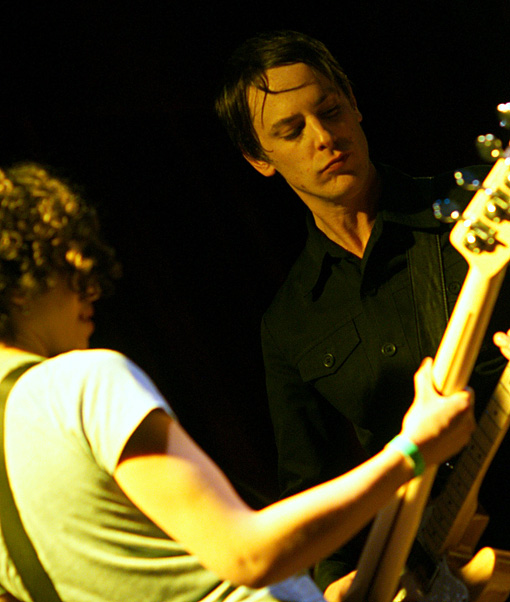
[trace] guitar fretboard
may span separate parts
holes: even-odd
[[[510,365],[508,363],[468,445],[461,455],[441,494],[436,501],[430,514],[424,522],[419,538],[420,542],[431,556],[437,559],[446,551],[457,547],[476,509],[478,494],[481,483],[498,448],[510,425]]]

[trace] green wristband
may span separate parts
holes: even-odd
[[[386,446],[398,451],[411,460],[415,476],[420,476],[425,471],[425,462],[421,453],[417,445],[413,441],[402,435],[396,435]]]

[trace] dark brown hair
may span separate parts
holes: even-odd
[[[267,94],[272,92],[268,88],[265,74],[267,70],[275,67],[300,63],[305,63],[332,82],[351,99],[352,93],[349,79],[324,44],[302,33],[286,30],[260,34],[244,42],[232,55],[226,66],[224,81],[215,102],[216,112],[233,142],[246,157],[268,160],[254,128],[248,101],[248,89],[253,86],[258,88]]]

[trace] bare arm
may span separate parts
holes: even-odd
[[[259,511],[252,510],[241,500],[222,472],[192,440],[178,424],[158,409],[148,416],[129,441],[115,472],[115,478],[130,499],[171,537],[179,541],[207,567],[223,578],[242,584],[258,587],[277,581],[310,566],[342,545],[363,527],[386,504],[397,489],[412,477],[412,468],[400,453],[390,449],[385,449],[351,472]],[[474,425],[469,397],[465,391],[445,399],[434,393],[431,383],[431,360],[419,370],[416,382],[419,393],[404,421],[403,432],[419,446],[428,464],[438,463],[455,453],[466,443]]]

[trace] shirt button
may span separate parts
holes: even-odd
[[[451,282],[447,287],[448,292],[455,295],[459,293],[461,288],[461,284],[460,283],[455,281],[456,282]]]
[[[326,353],[323,357],[323,365],[328,368],[332,367],[335,363],[335,359],[334,355],[330,353]]]
[[[390,357],[394,355],[396,355],[395,354],[397,350],[396,346],[392,343],[386,343],[381,347],[381,351],[383,355]]]

